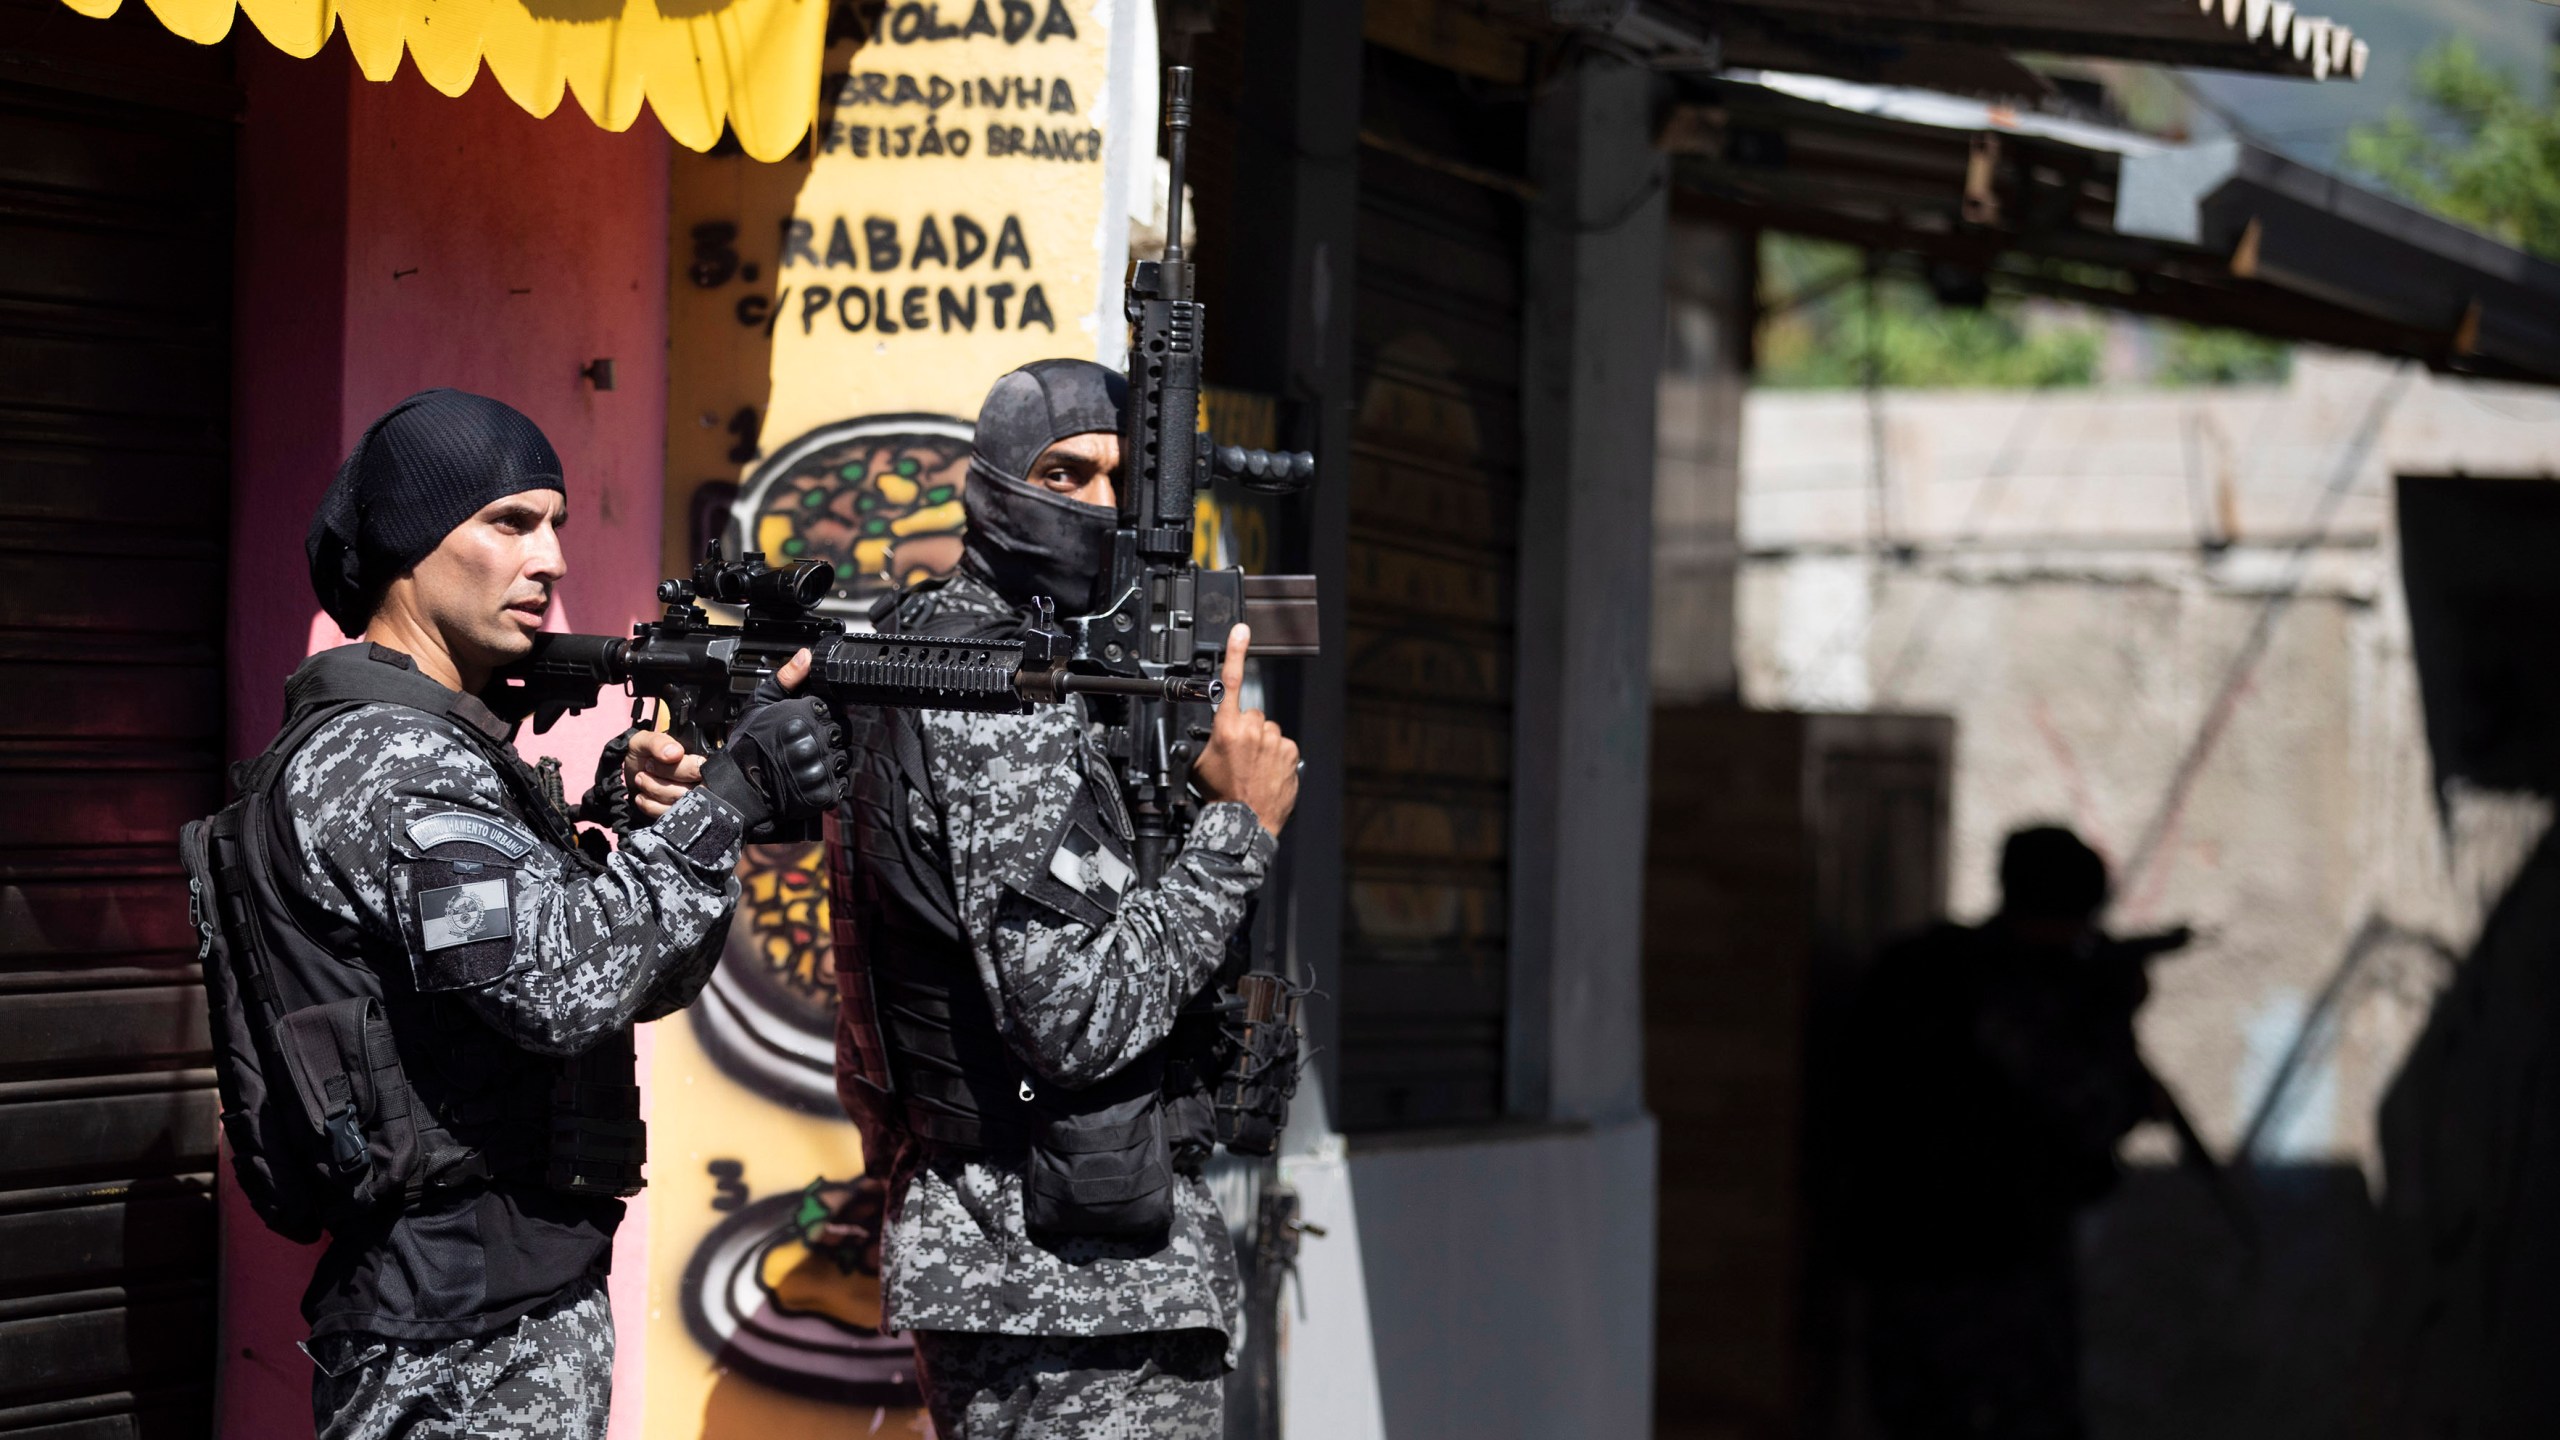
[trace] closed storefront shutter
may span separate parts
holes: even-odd
[[[194,46],[163,33],[137,5],[113,23],[83,19],[57,4],[0,0],[0,1431],[87,1437],[200,1435],[208,1429],[214,1338],[214,1097],[194,940],[174,853],[177,826],[219,804],[227,478],[229,248],[234,104],[227,49]]]
[[[1522,454],[1522,199],[1495,183],[1525,167],[1525,105],[1479,99],[1452,73],[1372,47],[1364,80],[1355,346],[1357,380],[1348,572],[1349,666],[1345,840],[1347,910],[1342,989],[1341,1127],[1353,1131],[1480,1122],[1501,1114],[1505,1039],[1514,615]]]

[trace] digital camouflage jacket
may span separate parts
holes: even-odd
[[[1057,904],[1058,839],[1089,775],[1104,762],[1080,701],[1016,716],[916,711],[932,793],[909,798],[906,864],[945,878],[966,930],[977,980],[1027,1084],[1085,1087],[1121,1071],[1167,1041],[1179,1010],[1215,974],[1277,845],[1243,804],[1210,804],[1159,883]],[[885,1324],[896,1329],[1078,1337],[1206,1328],[1241,1343],[1240,1285],[1223,1214],[1201,1179],[1179,1178],[1170,1233],[1155,1241],[1033,1235],[1025,1222],[1024,1178],[1017,1164],[909,1148],[892,1176],[882,1261]],[[1014,614],[989,588],[964,572],[902,604],[898,628],[942,633],[952,620],[999,622]]]
[[[630,1026],[688,1005],[708,981],[719,956],[735,896],[741,817],[718,797],[698,789],[600,863],[558,845],[561,826],[521,812],[529,773],[508,784],[492,754],[509,730],[475,701],[459,701],[451,720],[400,704],[366,704],[324,723],[291,758],[278,783],[294,873],[284,878],[317,920],[348,935],[346,963],[376,970],[384,991],[442,995],[525,1053],[572,1057],[625,1037]],[[416,1341],[485,1334],[604,1270],[621,1201],[500,1180],[383,1216],[371,1232],[337,1233],[304,1299],[316,1335],[344,1329]],[[356,644],[315,657],[306,668],[406,660]]]

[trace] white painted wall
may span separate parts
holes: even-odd
[[[1282,1421],[1284,1433],[1299,1440],[1382,1440],[1386,1433],[1358,1214],[1353,1198],[1351,1171],[1340,1136],[1324,1134],[1308,1152],[1286,1155],[1281,1162],[1281,1180],[1298,1190],[1304,1225],[1295,1282],[1282,1299]]]

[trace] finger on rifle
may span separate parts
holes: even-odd
[[[1240,711],[1245,662],[1251,639],[1250,627],[1240,623],[1232,627],[1227,638],[1221,673],[1221,680],[1224,692],[1220,705],[1222,711],[1232,713]]]
[[[655,731],[641,731],[632,736],[631,749],[643,765],[658,771],[671,770],[683,760],[685,752],[681,744],[671,735]]]
[[[775,679],[785,691],[796,691],[809,675],[813,663],[810,650],[804,647],[796,652],[793,657],[775,672]]]
[[[633,795],[644,804],[663,808],[670,807],[684,797],[685,789],[645,773],[636,778],[632,790]]]

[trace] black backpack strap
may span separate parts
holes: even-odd
[[[265,752],[232,768],[239,797],[207,822],[206,860],[215,893],[202,903],[230,906],[234,912],[222,916],[241,962],[239,969],[261,1029],[273,1030],[287,1010],[277,985],[274,958],[268,952],[265,933],[254,912],[252,879],[248,873],[258,843],[273,845],[272,836],[253,837],[247,832],[259,807],[249,804],[251,796],[265,796],[293,754],[324,724],[364,702],[350,702],[312,707],[294,716]],[[285,886],[285,893],[294,895],[295,887]]]
[[[234,767],[233,778],[239,794],[270,786],[293,756],[319,728],[338,716],[369,705],[392,705],[414,710],[447,722],[495,771],[523,819],[537,825],[546,841],[573,856],[572,863],[591,869],[600,868],[579,844],[575,821],[557,806],[536,771],[522,761],[505,741],[487,732],[479,702],[428,681],[405,683],[415,678],[402,674],[380,677],[394,682],[377,689],[345,685],[300,687],[297,697],[301,702],[274,743],[259,757]]]
[[[288,716],[287,722],[264,752],[235,764],[229,769],[235,795],[242,796],[266,790],[310,737],[330,721],[365,705],[367,701],[350,699],[307,705]]]

